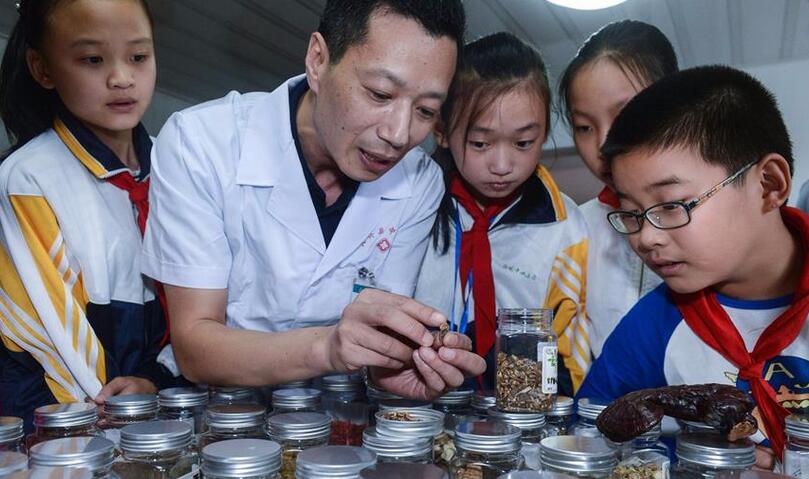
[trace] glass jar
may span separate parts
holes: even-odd
[[[0,452],[25,452],[22,442],[24,435],[24,427],[22,418],[12,417],[0,417]]]
[[[661,425],[658,424],[649,431],[628,442],[621,443],[619,446],[619,456],[622,461],[632,456],[642,452],[656,453],[668,458],[670,451],[668,446],[660,440],[661,434]]]
[[[281,477],[279,473],[281,466],[281,446],[272,441],[257,439],[237,439],[218,442],[205,447],[202,451],[201,477],[205,479],[277,479]]]
[[[198,437],[198,446],[200,450],[206,446],[221,441],[235,439],[269,439],[264,429],[266,411],[263,406],[253,403],[238,404],[209,404],[206,409],[206,421],[207,431]]]
[[[398,398],[396,399],[389,399],[380,401],[378,410],[385,411],[393,409],[433,409],[432,403],[428,401],[424,401],[411,399]]]
[[[156,394],[130,394],[113,396],[106,399],[103,407],[104,417],[99,421],[99,425],[105,432],[106,437],[114,442],[117,446],[120,441],[120,429],[127,425],[156,420],[158,412],[158,403]]]
[[[471,407],[474,413],[483,416],[487,416],[489,408],[490,408],[496,405],[496,399],[494,391],[475,391],[471,403]]]
[[[669,479],[670,462],[669,457],[656,450],[637,450],[625,455],[612,472],[610,479]]]
[[[435,437],[444,431],[444,420],[445,416],[442,412],[429,409],[411,408],[403,408],[376,412],[376,431],[378,435],[387,436],[393,438],[412,438]]]
[[[20,452],[7,450],[8,451],[0,451],[0,477],[4,477],[13,473],[27,470],[28,458],[26,455]]]
[[[443,412],[446,415],[467,415],[473,413],[471,406],[474,391],[471,389],[464,388],[449,391],[443,395],[435,399],[432,404],[433,409]]]
[[[331,375],[322,378],[323,395],[322,399],[323,409],[332,419],[330,445],[362,445],[362,434],[368,423],[368,411],[369,407],[365,395],[365,387],[362,377],[357,375]]]
[[[428,464],[398,463],[384,463],[380,461],[376,465],[368,467],[360,471],[359,478],[362,479],[449,479],[447,472],[436,466]]]
[[[243,387],[225,387],[209,386],[209,404],[244,404],[249,403],[262,405],[266,404],[257,388]]]
[[[523,463],[520,451],[521,447],[521,432],[517,427],[494,421],[463,422],[457,426],[454,434],[456,453],[450,464],[450,476],[456,478],[465,478],[494,479],[500,475],[521,468]]]
[[[573,425],[575,413],[575,402],[572,398],[565,396],[557,396],[550,410],[545,413],[546,419],[546,437],[565,435],[571,434],[571,429]]]
[[[120,446],[124,459],[115,463],[113,469],[121,479],[178,479],[198,469],[199,457],[192,444],[193,440],[192,427],[184,421],[162,420],[129,425],[121,428]]]
[[[298,457],[295,474],[295,479],[321,479],[342,478],[346,479],[359,478],[360,471],[376,463],[376,454],[364,448],[355,446],[324,446],[303,450]]]
[[[267,421],[267,429],[270,438],[280,444],[282,449],[282,462],[280,474],[282,479],[294,479],[297,458],[301,452],[310,448],[328,445],[330,433],[331,419],[327,414],[312,412],[297,412],[293,413],[286,413],[270,416]]]
[[[276,385],[274,389],[289,389],[312,388],[312,380],[306,379],[292,381],[282,384]]]
[[[488,414],[490,419],[514,426],[521,430],[522,454],[524,459],[525,467],[534,470],[541,470],[539,458],[539,445],[541,441],[546,435],[545,429],[546,423],[546,419],[544,413],[517,413],[502,411],[495,407],[491,407]]]
[[[700,478],[713,479],[719,471],[740,471],[749,470],[755,463],[755,444],[748,439],[732,442],[728,442],[723,436],[709,433],[690,433],[677,435],[676,455],[679,460],[673,471],[680,477],[687,478]]]
[[[31,447],[30,452],[29,466],[60,467],[79,467],[89,469],[95,479],[110,478],[119,478],[111,469],[113,461],[115,446],[113,442],[105,438],[84,436],[82,437],[70,437],[55,439],[40,443]]]
[[[377,457],[379,463],[393,463],[398,462],[428,464],[433,463],[433,438],[428,436],[417,438],[396,438],[377,434],[376,427],[369,427],[364,431],[363,436],[362,446],[376,453]]]
[[[35,428],[34,432],[26,437],[26,446],[29,451],[35,444],[54,439],[67,437],[92,436],[104,437],[104,433],[97,427],[98,415],[96,405],[91,403],[67,403],[65,404],[56,404],[39,407],[34,412],[33,424]]]
[[[609,402],[588,398],[582,398],[578,400],[577,408],[578,412],[578,421],[573,425],[571,434],[578,436],[603,438],[602,433],[597,429],[596,422],[598,415],[608,406]]]
[[[553,312],[548,309],[499,309],[498,314],[498,325],[496,347],[496,404],[499,409],[512,412],[544,412],[550,409],[557,391],[557,339],[551,327]]]
[[[209,400],[208,392],[204,389],[198,388],[169,388],[159,391],[158,398],[159,411],[158,415],[160,419],[171,420],[179,420],[188,423],[192,428],[192,434],[196,435],[205,432],[205,409]]]
[[[94,477],[91,471],[85,468],[72,467],[68,468],[60,467],[43,467],[39,466],[30,468],[24,471],[17,472],[7,476],[0,476],[4,479],[49,479],[53,478],[64,479],[93,479]]]
[[[386,402],[390,400],[403,399],[402,397],[379,388],[374,387],[374,386],[366,380],[366,394],[369,405],[369,417],[370,421],[369,425],[375,425],[375,415],[381,408],[381,404],[384,400]]]
[[[702,422],[695,421],[691,421],[676,419],[676,423],[678,424],[680,430],[679,432],[684,434],[689,433],[720,433],[719,430]]]
[[[566,435],[549,437],[542,440],[540,444],[540,460],[544,471],[556,472],[584,478],[600,479],[609,477],[618,462],[617,451],[602,438],[583,436]]]
[[[293,412],[316,412],[321,410],[321,399],[322,393],[320,390],[311,388],[293,388],[289,389],[278,389],[272,392],[272,414],[279,414]]]
[[[801,479],[809,479],[809,419],[804,416],[791,415],[786,418],[786,428],[787,442],[784,451],[783,467],[784,473],[790,476]]]

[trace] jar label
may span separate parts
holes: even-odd
[[[537,350],[538,360],[542,365],[542,394],[557,394],[557,357],[558,351],[555,343],[537,343]]]
[[[803,453],[799,453],[788,449],[784,451],[784,459],[783,468],[786,475],[801,479],[809,479],[809,454]]]

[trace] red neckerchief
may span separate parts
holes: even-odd
[[[495,289],[491,264],[491,251],[488,236],[489,222],[512,203],[513,196],[488,202],[484,210],[480,209],[474,197],[469,191],[466,184],[456,175],[450,182],[450,193],[474,220],[472,229],[462,232],[460,249],[459,270],[462,292],[466,287],[466,281],[470,271],[472,275],[472,293],[475,299],[474,317],[476,353],[484,357],[494,343],[496,327],[495,296]]]
[[[752,396],[758,407],[772,447],[777,457],[781,460],[785,441],[784,421],[789,412],[778,403],[774,389],[761,377],[765,362],[778,354],[798,336],[809,312],[809,258],[804,258],[801,275],[790,307],[776,318],[760,335],[752,352],[748,352],[742,339],[727,313],[718,302],[713,292],[708,289],[689,294],[670,293],[685,321],[701,340],[739,368],[739,378],[749,381]],[[780,212],[787,227],[800,237],[800,243],[806,254],[806,247],[809,243],[809,216],[795,208],[783,207]]]
[[[605,186],[598,195],[597,197],[600,202],[611,207],[611,208],[616,209],[619,207],[619,201],[616,194],[613,190],[606,186]]]
[[[110,177],[105,180],[120,189],[127,191],[129,198],[136,210],[137,214],[137,223],[142,236],[144,233],[149,210],[148,195],[149,181],[148,177],[142,181],[136,181],[129,172],[122,172]],[[164,288],[161,283],[155,281],[156,293],[163,312],[166,323],[166,330],[160,344],[167,344],[170,334],[170,324]]]

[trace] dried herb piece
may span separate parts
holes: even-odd
[[[440,325],[439,330],[437,337],[437,348],[440,348],[444,343],[444,339],[449,331],[449,327],[447,322],[445,321]]]
[[[329,444],[334,445],[347,445],[362,446],[363,432],[366,426],[365,424],[354,424],[345,420],[333,420],[331,424],[331,431],[329,440]]]
[[[646,464],[619,464],[613,471],[610,479],[662,479],[663,475],[663,472],[660,466],[651,462]]]
[[[529,412],[543,412],[551,408],[554,398],[553,394],[542,393],[542,366],[541,362],[525,357],[499,352],[497,356],[496,373],[496,404],[499,409],[506,411]]]
[[[411,413],[404,411],[387,411],[383,416],[385,419],[397,421],[415,422],[419,419],[414,418]]]
[[[611,440],[618,442],[628,441],[650,430],[658,424],[664,415],[684,420],[702,422],[720,431],[730,442],[747,437],[756,432],[758,424],[752,414],[755,404],[749,395],[733,386],[715,384],[672,386],[639,390],[620,397],[611,403],[599,416],[596,423],[599,430]]]

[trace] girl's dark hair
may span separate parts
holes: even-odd
[[[53,10],[60,4],[72,0],[20,0],[18,10],[19,16],[7,44],[0,68],[0,116],[4,123],[12,152],[51,127],[55,116],[62,104],[55,90],[45,89],[34,80],[28,68],[26,54],[28,49],[41,50],[44,35]],[[153,20],[146,0],[139,0],[151,24]]]
[[[546,66],[538,50],[529,45],[510,33],[500,32],[480,38],[464,47],[457,71],[446,100],[442,106],[439,125],[447,139],[459,128],[462,120],[468,118],[464,133],[465,139],[469,130],[498,98],[521,87],[536,95],[544,106],[544,116],[541,120],[544,130],[543,142],[549,135],[551,95]],[[432,156],[442,168],[447,189],[441,202],[432,231],[433,245],[444,255],[449,246],[449,224],[453,209],[449,189],[449,182],[457,170],[450,149],[439,146]]]
[[[559,99],[563,104],[563,117],[570,122],[570,108],[569,97],[572,81],[581,68],[597,60],[605,58],[610,60],[621,69],[629,78],[640,80],[647,86],[668,75],[678,71],[678,63],[675,51],[666,36],[655,26],[637,20],[624,20],[605,25],[587,39],[563,73],[559,85]]]

